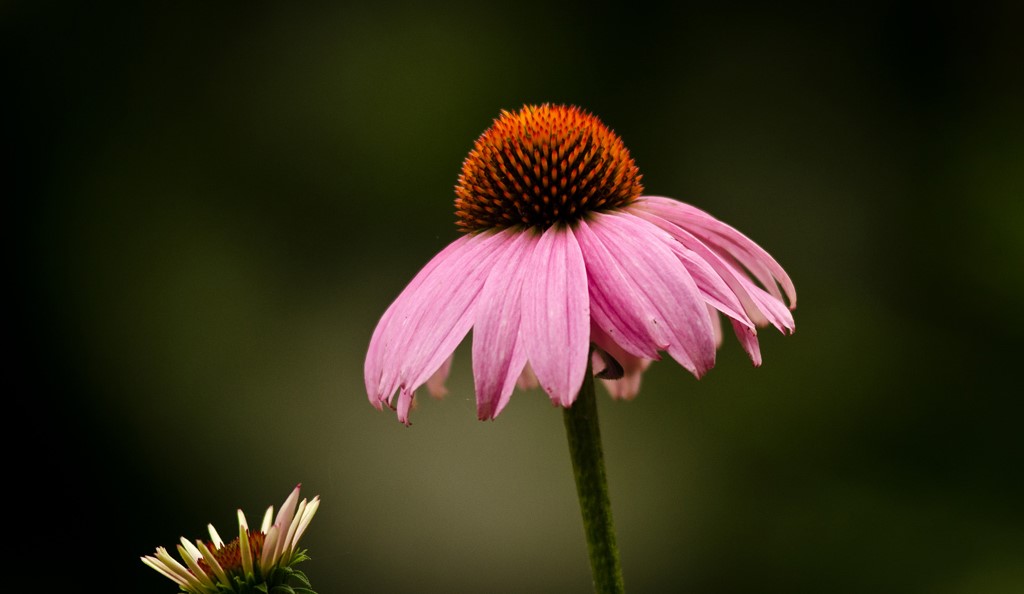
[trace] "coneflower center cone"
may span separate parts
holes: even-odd
[[[206,542],[207,546],[222,569],[230,575],[243,575],[243,565],[241,553],[240,541],[238,537],[218,548],[212,542]],[[248,532],[249,549],[252,557],[257,560],[261,557],[265,536],[261,531]],[[205,559],[200,559],[197,564],[208,575],[215,575]]]
[[[620,208],[633,202],[642,192],[641,175],[619,136],[596,117],[573,106],[544,104],[537,106],[526,106],[516,112],[502,111],[492,126],[479,137],[463,164],[456,188],[457,226],[466,232],[521,226],[545,229],[557,223],[570,223],[591,212]]]

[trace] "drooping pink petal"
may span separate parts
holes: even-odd
[[[539,238],[527,233],[504,231],[503,233],[514,234],[507,249],[495,263],[486,280],[475,313],[476,322],[473,328],[472,361],[479,419],[483,420],[495,418],[507,403],[526,362],[526,355],[520,335],[522,308],[522,288],[525,276],[530,272],[526,265]]]
[[[791,312],[780,300],[769,294],[749,280],[743,277],[739,277],[747,292],[772,325],[785,334],[792,334],[795,330],[795,322]]]
[[[663,197],[643,196],[635,204],[684,228],[700,238],[713,248],[733,257],[753,274],[769,293],[781,300],[783,296],[778,287],[781,286],[791,309],[796,308],[796,290],[789,276],[773,257],[757,244],[736,229],[705,212],[691,205]]]
[[[767,293],[752,282],[744,271],[709,248],[698,238],[678,225],[647,210],[648,205],[644,199],[645,206],[636,210],[636,214],[666,230],[677,240],[684,249],[691,250],[695,260],[702,261],[713,270],[734,296],[736,300],[729,300],[728,295],[723,295],[722,287],[706,274],[698,283],[716,284],[719,301],[726,301],[732,306],[738,305],[761,325],[771,323],[784,332],[793,332],[793,319],[791,313],[779,299]],[[761,365],[761,356],[755,327],[734,312],[714,304],[716,308],[728,315],[736,336],[755,366]],[[720,347],[722,341],[721,323],[716,314],[711,318],[715,322],[716,342]],[[657,206],[658,201],[668,199],[655,199],[655,211],[665,206]]]
[[[769,322],[755,302],[748,294],[740,278],[746,278],[746,273],[725,260],[721,256],[684,228],[650,211],[651,205],[646,199],[636,202],[636,208],[632,211],[638,216],[653,223],[668,232],[681,245],[687,249],[691,250],[714,270],[733,293],[750,320],[756,325],[765,325]]]
[[[616,360],[623,371],[622,377],[618,379],[601,379],[603,384],[613,398],[622,399],[631,399],[638,394],[642,375],[652,361],[648,359],[633,356],[621,348],[596,325],[592,325],[592,340],[598,347]],[[595,371],[599,371],[595,362]]]
[[[451,368],[453,357],[449,356],[442,364],[440,368],[432,375],[427,379],[426,384],[429,394],[436,398],[441,398],[447,394],[446,381]]]
[[[370,401],[379,407],[384,402],[391,402],[397,389],[404,393],[399,396],[399,407],[408,412],[414,391],[438,371],[468,332],[473,323],[473,310],[496,253],[500,253],[507,242],[507,235],[482,233],[460,238],[432,259],[386,311],[371,340],[364,369]]]
[[[607,275],[598,260],[590,277],[590,283],[606,287],[605,295],[624,297],[614,303],[621,317],[643,325],[651,340],[699,378],[714,365],[715,357],[714,335],[709,314],[698,287],[672,249],[673,240],[671,236],[651,223],[629,213],[593,214],[589,221],[581,221],[580,228],[586,226],[594,233],[588,238],[600,241],[607,249],[623,275]],[[625,278],[631,290],[616,293],[610,282],[620,282]],[[593,244],[587,243],[588,255]]]
[[[395,318],[409,306],[408,302],[412,300],[411,295],[418,291],[420,286],[430,277],[441,264],[457,257],[462,252],[473,248],[466,246],[473,240],[473,236],[461,236],[432,258],[409,283],[383,314],[372,335],[364,365],[364,380],[370,401],[378,410],[382,408],[382,404],[389,401],[394,390],[393,380],[397,375],[397,370],[391,370],[385,375],[384,364],[386,358],[390,359],[388,348],[394,340],[398,324]],[[404,314],[400,317],[408,318],[408,314]]]
[[[414,391],[402,386],[399,390],[396,412],[398,420],[404,424],[409,425],[409,414],[414,404]]]
[[[668,344],[666,340],[657,341],[648,327],[649,321],[643,317],[642,304],[646,298],[628,275],[627,270],[633,262],[620,262],[623,258],[612,246],[608,246],[586,220],[581,220],[577,226],[576,235],[582,251],[587,270],[592,321],[595,326],[612,341],[624,350],[635,356],[657,359],[659,350],[667,348]]]
[[[532,366],[527,361],[517,381],[516,386],[521,390],[526,390],[535,388],[539,386],[539,383],[534,372],[533,373]]]
[[[688,231],[671,222],[647,211],[650,205],[645,201],[639,201],[645,205],[635,210],[638,215],[653,222],[668,231],[682,244],[692,248],[697,252],[715,269],[734,292],[742,304],[745,311],[756,325],[761,326],[771,323],[784,333],[791,333],[795,330],[792,315],[780,298],[769,294],[752,282],[744,268],[727,253],[716,252],[705,246],[703,242]]]
[[[755,367],[760,366],[762,362],[758,339],[756,334],[756,330],[748,327],[730,318],[730,320],[735,334],[741,345],[751,360]]]
[[[589,347],[590,311],[586,271],[580,247],[571,229],[566,226],[556,225],[547,229],[537,241],[529,261],[530,276],[524,282],[522,293],[522,311],[521,332],[527,356],[540,385],[556,404],[566,407],[571,405],[578,393],[586,370]]]
[[[745,312],[741,301],[710,263],[695,252],[676,242],[671,246],[697,285],[702,296],[708,304],[737,321],[750,327],[755,327],[753,323]]]
[[[709,315],[711,316],[712,326],[714,333],[716,348],[721,348],[724,340],[724,336],[721,322],[721,318],[716,309],[709,305],[708,307]]]
[[[495,260],[501,257],[509,238],[501,234],[483,236],[480,250],[471,255],[471,259],[449,269],[447,278],[441,277],[432,294],[423,298],[422,314],[416,329],[410,336],[414,346],[404,368],[404,384],[414,391],[436,373],[467,334],[474,323],[473,312],[485,279]],[[434,342],[437,337],[442,339]]]

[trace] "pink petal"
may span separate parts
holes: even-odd
[[[410,299],[410,295],[418,289],[440,264],[466,248],[466,244],[471,240],[472,236],[462,236],[449,245],[428,262],[399,295],[383,314],[372,335],[364,365],[364,379],[370,402],[379,409],[391,396],[394,389],[381,389],[386,383],[384,376],[384,360],[387,353],[385,347],[393,338],[396,312],[402,309]]]
[[[592,338],[595,344],[615,359],[623,369],[623,377],[615,380],[601,379],[603,384],[613,398],[622,399],[631,399],[638,394],[643,372],[649,367],[651,360],[633,356],[621,348],[596,325],[592,325]],[[595,371],[599,371],[596,362]],[[595,362],[600,358],[595,357]]]
[[[521,294],[529,258],[538,239],[528,233],[504,231],[515,235],[502,257],[496,261],[486,281],[476,308],[473,332],[472,357],[478,412],[478,417],[482,420],[495,418],[507,403],[526,362],[526,354],[520,336],[522,304]]]
[[[637,215],[655,224],[666,231],[684,247],[691,250],[712,268],[733,293],[750,320],[756,325],[766,325],[768,321],[752,298],[747,293],[744,284],[740,282],[740,278],[746,278],[746,274],[742,271],[735,268],[733,264],[724,260],[721,256],[706,245],[702,241],[685,229],[676,224],[649,211],[650,205],[645,200],[637,203],[639,207],[634,210]]]
[[[519,389],[524,390],[532,389],[538,387],[539,383],[533,370],[531,365],[527,362],[524,367],[521,374],[518,379],[516,385]]]
[[[622,376],[622,378],[615,380],[602,379],[600,380],[610,395],[615,399],[628,400],[635,398],[639,391],[641,385],[642,373],[633,373]]]
[[[720,348],[723,343],[724,337],[721,323],[721,319],[717,311],[712,306],[708,306],[709,315],[711,316],[712,326],[714,333],[716,348]]]
[[[741,345],[747,353],[755,367],[760,366],[762,362],[756,330],[743,325],[734,320],[730,319],[735,334]]]
[[[590,313],[586,271],[580,247],[571,229],[557,224],[547,229],[537,241],[527,269],[528,276],[523,286],[522,297],[522,336],[526,353],[539,383],[556,404],[567,407],[576,399],[586,371],[589,347]]]
[[[405,425],[409,425],[409,414],[415,403],[414,398],[414,391],[403,386],[399,390],[398,400],[396,408],[396,412],[398,420]]]
[[[268,539],[265,543],[260,562],[261,566],[265,569],[280,558],[286,544],[286,535],[295,513],[301,485],[296,486],[279,509],[274,521],[273,528],[276,528],[276,539]]]
[[[615,299],[614,304],[620,317],[643,326],[651,340],[699,378],[714,365],[715,355],[714,335],[709,314],[697,286],[672,249],[674,242],[671,236],[647,221],[629,213],[593,214],[589,222],[581,222],[580,227],[588,226],[593,233],[589,239],[598,239],[616,264],[616,269],[603,267],[604,261],[592,260],[595,264],[590,276],[590,283],[605,287],[604,294]],[[625,282],[623,286],[616,288],[608,283]],[[596,244],[587,243],[588,254]]]
[[[656,342],[648,328],[648,322],[636,308],[646,299],[628,276],[626,270],[632,266],[631,261],[619,262],[625,258],[616,255],[614,248],[609,248],[586,220],[581,220],[577,227],[576,236],[583,254],[588,276],[592,321],[597,328],[619,347],[635,356],[658,360],[658,350],[667,348],[667,341]]]
[[[705,301],[719,311],[751,328],[755,326],[745,312],[743,306],[736,294],[716,271],[710,263],[695,252],[676,242],[673,245],[673,250],[682,262],[696,283]]]
[[[461,237],[432,259],[399,296],[384,314],[371,340],[364,369],[369,399],[379,408],[382,402],[391,402],[395,391],[400,389],[399,408],[407,414],[414,391],[431,377],[453,352],[472,326],[474,308],[490,267],[507,242],[506,235],[478,234]]]
[[[431,396],[438,398],[445,396],[447,393],[446,382],[447,378],[450,373],[453,357],[449,356],[442,364],[440,368],[429,377],[426,382],[427,389]]]
[[[750,296],[767,318],[770,323],[784,333],[790,334],[795,331],[795,322],[791,312],[780,300],[766,292],[748,279],[740,277],[741,282]]]
[[[645,196],[636,202],[644,208],[692,232],[714,248],[730,255],[751,272],[762,284],[769,293],[781,300],[782,296],[777,285],[781,285],[789,302],[789,309],[796,308],[796,290],[789,276],[770,254],[736,229],[693,206],[664,197]]]

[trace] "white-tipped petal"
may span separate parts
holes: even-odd
[[[172,572],[180,578],[182,585],[201,593],[203,585],[196,577],[192,575],[188,569],[172,557],[170,555],[165,548],[159,547],[156,551],[156,556],[163,564],[165,568]]]
[[[144,563],[181,586],[188,587],[188,582],[183,578],[173,571],[161,560],[153,556],[144,556],[140,558]]]
[[[243,567],[243,570],[246,575],[253,573],[253,560],[248,537],[248,530],[244,525],[240,524],[239,529],[239,546],[241,562]]]
[[[272,524],[274,507],[269,505],[263,517],[261,524],[261,531],[265,533],[267,532]]]
[[[289,559],[293,554],[297,547],[299,541],[309,525],[319,506],[320,501],[317,495],[306,506],[304,511],[297,520],[297,528],[291,544],[291,549],[289,553]]]
[[[180,541],[188,555],[194,560],[198,560],[202,557],[201,553],[196,546],[184,537],[181,537]]]
[[[272,528],[276,528],[277,534],[272,546],[270,546],[269,531],[268,538],[264,544],[263,559],[268,559],[268,553],[270,554],[271,564],[276,563],[281,557],[287,542],[287,532],[294,516],[301,485],[297,485],[289,495],[278,512]]]
[[[196,544],[204,559],[221,583],[226,586],[231,586],[231,582],[229,577],[208,547],[201,540],[197,540]]]
[[[213,544],[216,548],[220,548],[224,546],[224,543],[215,528],[212,524],[208,524],[208,530]]]
[[[304,512],[307,502],[304,498],[298,505],[296,512],[287,528],[287,530],[281,544],[281,554],[279,560],[280,563],[285,564],[289,562],[291,558],[291,552],[293,548],[293,539],[297,528],[298,522]]]
[[[289,495],[279,511],[275,520],[274,525],[282,528],[289,523],[290,523],[294,514],[298,500],[300,490],[300,486],[296,486]]]
[[[265,535],[263,550],[259,564],[262,571],[266,573],[278,558],[278,551],[281,538],[281,531],[276,525],[271,527]]]
[[[186,547],[179,545],[177,549],[179,553],[186,563],[193,576],[201,585],[212,589],[215,588],[215,584],[206,573],[198,564],[195,558],[192,557]],[[182,542],[187,542],[183,538]]]

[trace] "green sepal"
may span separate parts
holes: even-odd
[[[301,571],[295,570],[291,577],[298,580],[307,587],[311,588],[311,584],[309,580],[305,574]]]

